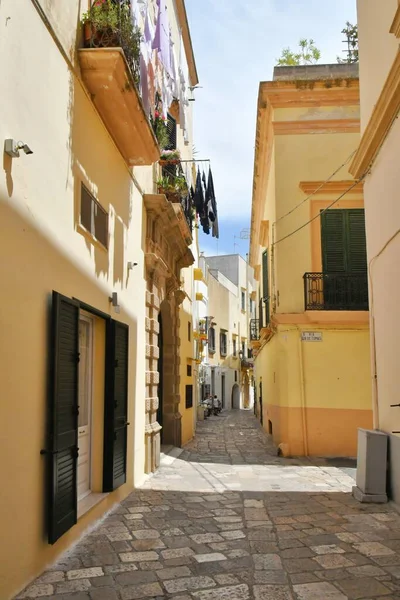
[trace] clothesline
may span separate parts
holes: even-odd
[[[179,159],[181,163],[196,162],[210,162],[210,159],[189,159],[183,160]]]

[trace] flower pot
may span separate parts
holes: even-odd
[[[83,31],[84,39],[84,46],[86,47],[90,47],[93,33],[93,29],[92,24],[89,20],[84,23]]]
[[[160,159],[159,162],[160,166],[176,165],[180,163],[180,159]]]

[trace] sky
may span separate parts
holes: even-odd
[[[337,55],[344,56],[343,29],[347,21],[356,23],[356,0],[337,0],[333,3],[326,0],[186,0],[186,4],[194,51],[201,88],[194,91],[194,145],[197,159],[210,159],[217,201],[220,233],[219,241],[200,232],[200,249],[208,255],[240,253],[244,256],[248,252],[249,240],[243,238],[250,227],[256,115],[259,82],[272,79],[274,66],[284,47],[295,50],[301,38],[312,38],[322,54],[320,63],[336,63]]]

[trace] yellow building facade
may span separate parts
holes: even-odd
[[[359,0],[357,5],[359,36],[361,126],[361,141],[349,169],[355,178],[364,178],[364,191],[366,219],[371,321],[371,383],[374,418],[374,428],[388,434],[389,442],[388,458],[389,470],[388,494],[398,504],[400,500],[400,440],[399,433],[400,427],[398,349],[400,329],[398,317],[398,275],[400,260],[400,206],[398,200],[400,177],[398,162],[400,139],[400,125],[398,117],[400,106],[400,55],[399,48],[400,26],[400,8],[397,0],[389,0],[379,5],[372,0]]]
[[[357,452],[357,427],[370,427],[372,420],[370,384],[368,302],[363,195],[362,184],[354,181],[347,171],[359,141],[359,86],[357,69],[351,65],[323,65],[312,67],[276,68],[273,81],[261,83],[259,89],[251,229],[250,260],[258,283],[257,318],[250,329],[254,351],[258,416],[284,455],[355,456]]]
[[[182,273],[195,261],[196,248],[188,219],[180,203],[169,202],[156,183],[160,175],[160,149],[125,53],[115,42],[108,47],[85,47],[81,19],[90,6],[90,1],[69,0],[65,3],[40,0],[21,2],[6,0],[0,6],[0,18],[9,25],[1,37],[0,67],[8,91],[0,96],[0,127],[4,169],[0,181],[1,277],[3,288],[9,294],[8,309],[1,312],[2,335],[0,344],[2,397],[0,419],[4,426],[0,438],[1,470],[7,482],[1,490],[0,599],[12,598],[75,541],[92,524],[159,466],[161,430],[166,444],[181,445],[186,435],[180,395],[180,315],[186,296]],[[167,0],[171,33],[187,86],[178,99],[163,102],[175,120],[176,144],[183,160],[192,160],[192,121],[189,88],[198,82],[184,2]],[[147,3],[152,21],[158,17],[156,1]],[[183,347],[182,362],[193,358],[192,347]],[[142,28],[145,16],[138,14],[138,21]]]

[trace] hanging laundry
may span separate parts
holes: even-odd
[[[194,196],[194,202],[196,210],[196,211],[200,217],[204,212],[204,197],[202,184],[201,179],[200,171],[198,170],[196,178],[196,182]]]
[[[156,28],[155,34],[152,45],[152,48],[158,51],[160,59],[165,69],[170,76],[171,74],[170,52],[169,35],[170,30],[165,0],[157,0],[158,8],[159,6]]]
[[[210,166],[208,177],[206,192],[206,198],[208,205],[209,217],[212,222],[212,237],[219,238],[219,228],[218,221],[217,206],[215,194],[212,173]]]

